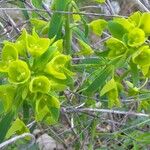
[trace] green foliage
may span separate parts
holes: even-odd
[[[132,149],[139,149],[143,146],[149,144],[149,133],[139,130],[130,131],[136,123],[136,117],[131,119],[126,119],[130,113],[133,115],[137,112],[150,114],[150,97],[148,81],[150,74],[150,51],[149,42],[150,30],[149,26],[150,22],[150,13],[135,12],[128,17],[116,17],[106,20],[102,18],[93,19],[83,16],[87,13],[81,13],[75,0],[53,0],[51,8],[53,13],[49,14],[51,18],[47,21],[40,18],[48,18],[48,14],[38,17],[38,13],[33,12],[31,13],[24,12],[24,14],[29,20],[33,28],[31,33],[24,28],[20,35],[14,42],[4,41],[4,45],[1,52],[0,69],[0,142],[14,135],[32,131],[32,129],[29,130],[26,125],[32,120],[49,126],[58,123],[61,108],[61,104],[68,107],[62,110],[63,114],[73,112],[79,113],[71,116],[71,128],[74,134],[73,137],[74,141],[79,140],[76,145],[76,149],[83,149],[82,144],[87,143],[83,140],[88,136],[84,132],[86,129],[92,135],[87,138],[90,142],[88,145],[88,149],[94,149],[96,144],[103,145],[102,140],[109,136],[109,140],[114,142],[119,141],[119,144],[110,143],[112,149],[120,149],[120,142],[123,150],[125,148]],[[117,115],[112,110],[112,114],[99,117],[99,112],[93,112],[99,109],[105,112],[105,108],[111,112],[111,109],[120,109],[117,111],[128,111],[125,114]],[[35,8],[42,9],[43,0],[32,0],[31,2]],[[93,37],[100,41],[100,47],[94,48],[97,43],[93,45]],[[94,0],[100,4],[104,4],[108,2],[104,0]],[[141,116],[142,124],[149,124]],[[70,129],[70,124],[68,114],[64,116],[66,117]],[[80,124],[80,127],[76,126],[72,128],[73,124]],[[20,3],[22,7],[24,3]],[[43,10],[42,14],[46,13]],[[66,137],[67,133],[64,131]]]
[[[99,20],[95,20],[91,22],[90,22],[89,26],[94,34],[99,35],[97,36],[101,36],[103,31],[106,27],[107,26],[107,22],[106,21],[102,19],[97,19]]]
[[[6,73],[5,77],[5,82],[0,87],[0,100],[3,107],[4,108],[2,114],[8,113],[14,108],[17,118],[20,109],[22,109],[22,105],[25,100],[32,108],[35,112],[35,117],[36,121],[43,121],[47,124],[53,124],[57,122],[59,117],[60,102],[58,99],[57,91],[61,91],[65,89],[68,84],[67,80],[71,78],[73,74],[68,67],[72,56],[62,54],[62,41],[60,40],[52,44],[53,39],[44,38],[40,38],[33,28],[32,36],[24,30],[17,40],[17,41],[13,43],[6,41],[4,46],[2,50],[1,65],[1,73],[4,72]],[[21,134],[29,131],[23,122],[19,119],[12,123],[13,117],[10,113],[10,117],[6,115],[0,123],[3,124],[8,118],[8,126],[6,125],[5,130],[2,124],[0,132],[4,133],[1,136],[1,140],[8,138],[14,134]]]

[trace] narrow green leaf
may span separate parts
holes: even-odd
[[[22,121],[18,118],[12,123],[12,124],[7,133],[6,138],[9,138],[16,133],[18,134],[22,134],[28,132],[29,132],[29,130]]]
[[[32,0],[32,4],[37,8],[41,8],[42,6],[42,0]]]
[[[92,83],[89,85],[85,91],[85,93],[87,93],[89,95],[93,94],[97,89],[98,91],[98,88],[102,87],[102,86],[105,82],[108,77],[112,74],[112,68],[114,67],[110,66],[105,68],[100,72],[99,73]]]
[[[120,24],[114,21],[109,21],[108,24],[108,29],[112,35],[114,37],[119,39],[123,39],[122,38],[125,33],[127,33],[127,32],[124,27]]]
[[[10,128],[11,124],[11,123],[13,120],[15,113],[12,111],[11,111],[5,115],[0,122],[0,143],[3,142],[4,139],[7,133],[9,128]]]
[[[54,38],[52,37],[56,36],[56,40],[60,38],[61,34],[62,27],[63,21],[64,17],[63,19],[63,14],[58,13],[54,13],[51,19],[49,28],[48,37],[50,38]],[[54,3],[53,7],[54,6],[55,11],[65,11],[69,2],[71,1],[69,0],[55,0]]]
[[[131,71],[131,75],[133,83],[133,85],[137,87],[138,86],[139,76],[139,70],[136,64],[134,64],[131,60],[130,65]]]

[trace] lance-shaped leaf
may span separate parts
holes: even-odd
[[[26,62],[19,60],[15,60],[17,61],[14,61],[10,63],[8,71],[9,81],[16,84],[21,84],[26,82],[30,77],[30,71]]]
[[[15,96],[15,92],[16,90],[14,86],[10,85],[0,85],[0,100],[2,101],[4,108],[5,112],[9,111],[11,109],[13,101]]]
[[[48,124],[52,124],[56,123],[57,119],[58,121],[58,117],[59,115],[58,110],[60,109],[60,103],[57,98],[49,95],[43,95],[42,98],[36,101],[36,116],[35,116],[37,121],[43,121]],[[56,110],[57,110],[57,111],[53,111]]]
[[[140,48],[137,52],[133,54],[132,59],[135,64],[142,66],[146,66],[150,65],[150,50],[149,46],[144,46]]]
[[[10,62],[18,59],[18,54],[17,50],[14,46],[14,43],[9,42],[5,42],[5,44],[2,50],[2,60],[5,62],[10,63]]]
[[[101,36],[101,35],[103,31],[106,27],[107,26],[107,22],[105,20],[101,19],[96,19],[98,20],[95,20],[89,23],[89,26],[93,33],[99,36]]]
[[[31,81],[29,87],[30,91],[34,93],[39,92],[44,93],[48,93],[50,89],[51,85],[50,81],[49,80],[46,76],[37,76],[39,77],[34,77]]]
[[[94,52],[90,46],[86,43],[83,41],[79,39],[78,38],[79,50],[81,51],[76,54],[81,55],[87,56],[92,55]]]
[[[55,77],[56,78],[61,79],[65,79],[67,78],[62,68],[65,68],[69,61],[70,61],[71,57],[66,55],[61,54],[61,55],[56,56],[46,65],[45,72]]]
[[[10,111],[1,118],[0,123],[0,143],[2,143],[6,135],[8,130],[9,130],[11,123],[12,122],[15,115],[15,113],[12,108],[12,111]]]
[[[114,79],[110,79],[112,80],[108,81],[102,89],[100,93],[101,97],[102,96],[106,94],[107,94],[109,100],[108,103],[109,108],[112,108],[114,106],[120,106],[120,102],[118,97],[118,93],[117,84]]]
[[[46,38],[40,38],[36,36],[38,35],[33,34],[35,35],[28,35],[27,38],[27,49],[32,56],[34,57],[38,57],[42,55],[42,54],[46,52],[46,51],[49,47],[50,43],[50,39]]]
[[[150,22],[150,13],[146,12],[147,13],[143,13],[140,21],[140,28],[144,31],[147,36],[149,36],[150,34],[150,26],[149,28]]]
[[[48,37],[51,38],[56,37],[56,40],[60,38],[61,34],[62,27],[64,19],[63,14],[59,13],[54,13],[51,18],[50,24],[49,27]],[[57,0],[53,1],[53,6],[54,10],[59,11],[64,11],[66,10],[68,5],[71,1],[72,0]]]
[[[128,37],[128,45],[132,47],[137,47],[143,44],[145,41],[146,40],[144,31],[138,28],[135,28],[129,32]]]
[[[11,137],[11,136],[15,134],[19,134],[19,135],[24,133],[31,132],[29,130],[22,121],[18,118],[12,123],[12,124],[7,133],[6,136],[7,139]]]
[[[103,68],[99,68],[96,72],[93,73],[95,74],[91,74],[87,80],[89,82],[90,81],[90,84],[85,90],[84,92],[89,95],[95,94],[93,93],[95,92],[100,88],[102,87],[108,77],[111,76],[113,68],[112,66],[108,66],[110,67],[106,67],[102,69]],[[92,80],[91,82],[90,80],[92,79]]]
[[[111,38],[106,41],[106,45],[110,51],[109,52],[108,56],[111,58],[113,58],[121,55],[125,53],[127,49],[127,48],[123,42],[115,38]]]

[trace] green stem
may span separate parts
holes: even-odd
[[[29,106],[26,100],[23,102],[23,120],[25,124],[28,123],[29,117]]]
[[[25,19],[29,20],[30,18],[28,12],[26,10],[22,10],[23,16],[24,14]],[[26,8],[24,2],[23,1],[19,1],[19,7],[22,8]]]
[[[65,28],[65,41],[64,45],[65,43],[64,48],[65,48],[64,53],[68,55],[72,53],[71,50],[72,36],[72,32],[70,26],[71,19],[69,13],[67,16],[66,14]],[[68,11],[70,11],[72,7],[70,4],[68,7]]]

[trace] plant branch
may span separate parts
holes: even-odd
[[[110,15],[97,13],[83,12],[75,12],[61,11],[52,11],[48,13],[53,14],[54,13],[65,14],[63,15],[67,14],[72,15],[76,14],[81,15],[91,16],[95,16],[100,17],[98,16],[105,17],[123,17],[127,18],[127,16],[115,15]],[[37,11],[46,12],[48,11],[44,9],[30,8],[0,8],[0,11],[4,11],[2,10],[8,11],[12,10],[15,11],[22,10],[33,11]]]
[[[141,9],[142,10],[148,12],[149,12],[148,8],[146,7],[145,6],[140,0],[133,0],[134,3],[138,5]]]
[[[94,112],[109,113],[118,114],[127,115],[131,115],[141,117],[150,117],[150,115],[148,114],[141,113],[131,112],[121,111],[117,110],[103,109],[89,108],[78,108],[80,109],[73,108],[69,108],[65,109],[64,107],[63,111],[67,113],[71,113],[76,112],[76,113],[81,112]]]
[[[29,146],[29,147],[35,143],[35,138],[32,134],[28,133],[24,133],[24,134],[17,136],[14,137],[0,144],[0,149],[2,149],[2,148],[7,146],[15,142],[20,139],[22,139],[26,137],[31,137],[32,138],[31,142],[32,141],[30,145]]]

